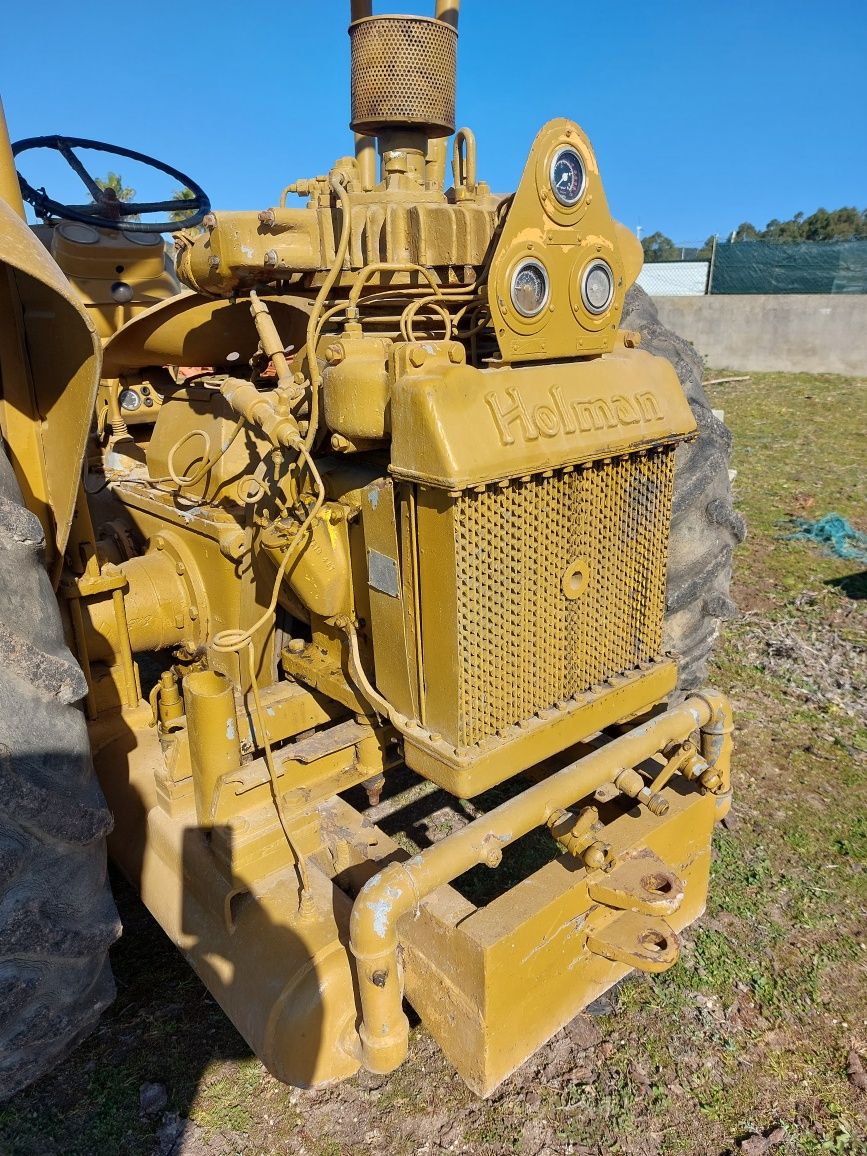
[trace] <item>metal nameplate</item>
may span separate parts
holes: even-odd
[[[395,560],[373,549],[368,549],[368,581],[371,588],[394,598],[400,598],[398,566]]]

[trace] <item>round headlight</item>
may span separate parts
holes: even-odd
[[[611,305],[614,294],[614,275],[609,265],[604,261],[600,259],[592,262],[583,273],[581,284],[581,298],[588,311],[596,315],[604,313]]]
[[[140,408],[142,401],[140,395],[135,391],[131,389],[123,389],[119,396],[119,403],[121,408],[129,412],[133,412]]]
[[[550,181],[553,193],[559,203],[565,207],[572,208],[580,199],[586,186],[586,174],[581,157],[575,149],[567,146],[558,150],[553,157],[550,168]]]
[[[526,259],[517,266],[512,276],[510,294],[512,303],[516,311],[523,317],[530,318],[537,316],[547,305],[550,292],[549,278],[545,267],[536,259]]]

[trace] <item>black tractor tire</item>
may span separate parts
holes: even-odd
[[[702,385],[704,364],[693,346],[661,324],[655,304],[639,286],[632,286],[627,295],[621,327],[641,333],[641,349],[668,359],[676,370],[698,426],[698,437],[677,448],[663,646],[679,659],[679,691],[697,689],[706,679],[709,661],[723,621],[734,617],[737,611],[730,594],[733,549],[745,538],[744,517],[734,508],[729,472],[732,438],[727,426],[715,415]]]
[[[107,953],[121,929],[107,880],[105,838],[113,822],[94,774],[85,720],[76,703],[86,691],[84,676],[64,643],[59,610],[44,564],[44,538],[39,520],[25,507],[8,459],[0,445],[0,1101],[29,1084],[53,1066],[92,1030],[115,994]]]

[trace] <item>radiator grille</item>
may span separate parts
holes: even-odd
[[[675,449],[665,447],[646,454],[626,457],[462,495],[455,499],[454,536],[458,590],[458,676],[460,745],[471,745],[578,694],[606,678],[660,655]],[[567,597],[562,583],[571,566],[587,585],[577,596]]]

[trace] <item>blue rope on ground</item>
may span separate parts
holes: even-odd
[[[867,563],[867,534],[861,532],[852,527],[848,520],[834,513],[814,521],[801,518],[791,519],[789,523],[793,528],[793,532],[786,535],[787,539],[812,541],[843,559]]]

